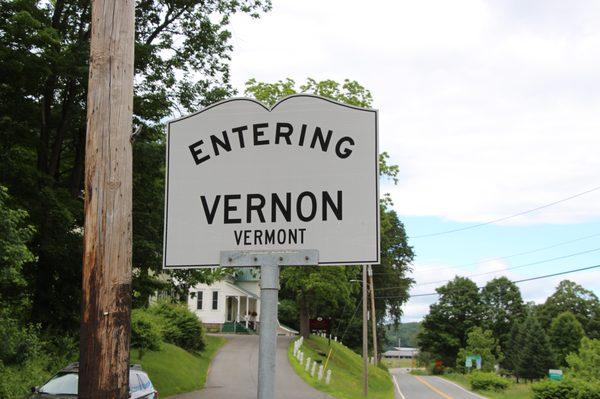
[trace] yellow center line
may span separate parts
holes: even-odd
[[[425,385],[430,389],[441,396],[446,399],[453,399],[453,398],[440,390],[429,383],[424,379],[418,376],[414,375],[415,378],[420,382]]]

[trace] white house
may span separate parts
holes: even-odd
[[[188,308],[198,316],[209,332],[239,332],[245,328],[249,331],[258,331],[260,324],[260,289],[259,285],[260,273],[259,269],[243,268],[237,270],[234,276],[216,282],[211,285],[205,284],[199,284],[191,288],[188,297]],[[298,334],[298,331],[279,323],[278,334],[290,336]]]
[[[197,315],[209,331],[222,331],[224,326],[231,325],[236,322],[250,330],[256,330],[260,321],[260,303],[259,272],[255,269],[245,268],[238,270],[234,276],[216,282],[211,285],[205,284],[199,284],[191,288],[188,297],[188,308]]]

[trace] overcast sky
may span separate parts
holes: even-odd
[[[600,186],[600,1],[513,0],[491,1],[466,0],[444,1],[295,1],[273,0],[273,10],[257,21],[241,15],[232,18],[233,38],[232,80],[242,94],[245,81],[251,78],[271,82],[290,77],[301,83],[309,76],[316,79],[357,80],[371,91],[380,114],[380,150],[388,152],[401,171],[399,185],[385,184],[381,192],[390,192],[409,236],[458,228],[527,210]],[[498,224],[453,234],[409,240],[417,252],[413,276],[417,281],[413,293],[433,292],[437,284],[425,284],[461,275],[496,272],[473,279],[480,284],[502,273],[515,280],[600,263],[600,236],[593,235],[600,232],[600,189],[580,197]],[[561,277],[520,284],[525,300],[543,301]],[[422,297],[411,300],[405,308],[405,321],[420,320],[436,297]],[[600,269],[567,276],[600,294]],[[489,259],[538,249],[567,241],[574,242],[529,254],[496,260]],[[504,273],[497,271],[517,267]]]

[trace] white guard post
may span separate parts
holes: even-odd
[[[278,251],[220,251],[220,266],[225,267],[260,267],[261,271],[260,284],[261,297],[260,314],[258,382],[258,399],[275,399],[275,376],[277,333],[278,324],[277,319],[277,314],[279,283],[279,266],[283,265],[290,266],[299,266],[318,265],[319,259],[317,250],[282,250]]]

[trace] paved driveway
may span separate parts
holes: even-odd
[[[434,376],[414,376],[399,370],[390,370],[395,383],[395,399],[485,399],[484,397],[468,391],[461,387],[440,377]]]
[[[204,390],[172,397],[178,399],[256,399],[257,389],[258,336],[254,335],[227,335],[228,341],[220,350],[215,357],[210,367],[206,386]],[[329,396],[314,389],[299,378],[288,362],[287,351],[291,338],[287,337],[278,337],[276,380],[276,398],[295,399],[334,399]]]

